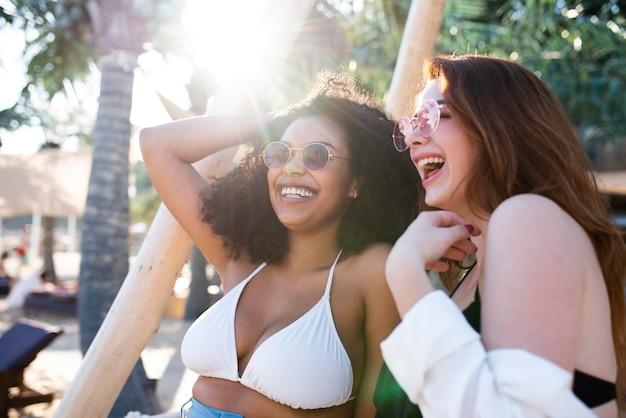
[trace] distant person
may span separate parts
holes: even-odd
[[[3,251],[0,257],[0,277],[12,278],[10,274],[8,272],[6,264],[8,259],[9,259],[10,255],[8,251]]]
[[[22,274],[22,268],[29,265],[29,256],[28,258],[31,225],[27,223],[23,228],[20,235],[20,241],[18,246],[13,250],[18,257],[20,262],[18,268],[16,275],[18,279]]]
[[[45,293],[54,291],[55,286],[50,281],[50,275],[46,270],[41,272],[35,272],[25,279],[18,281],[12,288],[6,300],[7,308],[12,309],[22,308],[28,295],[36,292]]]
[[[0,295],[6,295],[9,293],[10,289],[13,285],[14,279],[8,272],[6,266],[6,261],[9,257],[8,251],[3,251],[1,255],[0,264]]]

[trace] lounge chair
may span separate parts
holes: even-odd
[[[27,386],[24,382],[24,371],[36,357],[38,353],[51,343],[54,339],[64,331],[60,328],[40,322],[26,319],[20,319],[0,337],[0,417],[4,418],[8,416],[8,409],[13,408],[21,408],[32,404],[53,402],[54,393],[41,393]]]

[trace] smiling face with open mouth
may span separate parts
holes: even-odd
[[[322,117],[305,117],[296,120],[287,129],[280,140],[281,144],[271,145],[276,149],[266,152],[266,163],[270,167],[267,175],[271,202],[275,212],[282,223],[293,231],[317,231],[326,227],[337,228],[346,209],[351,201],[358,183],[350,175],[350,157],[343,131],[329,120]]]
[[[411,157],[422,179],[422,183],[426,192],[426,203],[430,206],[458,212],[465,212],[466,206],[464,190],[474,159],[475,151],[463,128],[447,106],[443,106],[440,111],[440,117],[438,127],[432,135],[425,137],[420,133],[420,129],[416,129],[406,135],[406,143],[410,149]],[[422,94],[418,109],[422,109],[422,103],[432,100],[441,104],[445,104],[440,82],[436,80],[431,80],[427,84]]]

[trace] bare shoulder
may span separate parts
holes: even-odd
[[[386,243],[376,243],[369,246],[362,252],[352,257],[352,267],[353,271],[358,272],[359,276],[366,281],[371,281],[372,278],[381,278],[384,282],[384,268],[386,260],[391,249],[391,245]]]
[[[387,257],[392,248],[391,244],[379,242],[380,243],[374,243],[370,245],[366,248],[360,253],[358,255],[359,261],[367,263],[368,259],[377,262],[379,262],[382,258],[383,262]]]
[[[535,194],[520,194],[511,197],[503,201],[496,209],[492,215],[513,213],[514,214],[519,215],[530,210],[555,210],[560,208],[554,201],[543,196]],[[533,212],[528,213],[532,214]]]
[[[346,264],[346,280],[343,284],[346,295],[342,300],[347,300],[351,298],[358,300],[366,319],[366,327],[375,347],[399,322],[399,316],[392,295],[385,278],[385,264],[392,245],[385,243],[376,243],[369,246],[363,251],[349,258],[352,264]]]
[[[502,234],[509,235],[514,234],[523,236],[538,232],[543,236],[561,241],[564,237],[584,234],[583,230],[576,220],[566,212],[555,202],[545,197],[534,194],[522,194],[511,197],[500,204],[493,213],[489,222],[489,236]],[[550,236],[550,233],[559,234]]]
[[[524,194],[512,197],[506,200],[496,208],[489,221],[486,242],[486,251],[491,272],[497,272],[497,277],[508,277],[512,281],[516,281],[519,275],[524,277],[518,283],[528,284],[536,279],[538,286],[546,286],[545,277],[550,277],[556,291],[562,286],[578,286],[586,273],[598,263],[592,243],[582,226],[571,216],[552,200],[538,195]]]
[[[391,249],[391,245],[383,243],[377,243],[369,246],[361,252],[348,254],[344,255],[335,272],[334,289],[343,298],[355,298],[361,300],[368,299],[383,287],[387,287],[384,270],[386,259]]]

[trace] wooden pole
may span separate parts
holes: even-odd
[[[389,97],[387,103],[387,111],[392,117],[397,118],[414,114],[416,97],[421,87],[422,65],[425,59],[429,57],[434,49],[436,40],[440,30],[446,5],[446,0],[414,0],[411,5],[390,87]]]
[[[60,418],[106,417],[143,350],[157,332],[175,281],[179,274],[192,247],[192,242],[162,204],[119,292],[83,360],[71,384],[65,394],[54,416]],[[274,58],[278,63],[286,55],[302,24],[315,4],[315,0],[288,1],[284,0],[269,0],[261,18],[267,20],[275,38],[272,43],[276,48]],[[234,97],[245,100],[236,83],[218,91],[209,108],[209,113],[232,113],[237,111],[239,103]],[[205,176],[223,174],[228,170],[237,150],[236,146],[199,162],[195,167]]]

